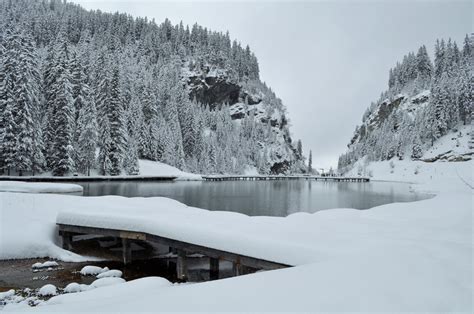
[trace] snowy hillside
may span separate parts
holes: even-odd
[[[441,158],[440,154],[448,153],[443,160],[454,161],[469,160],[472,149],[468,143],[473,137],[471,125],[474,97],[474,81],[472,73],[474,66],[474,36],[466,37],[461,50],[454,41],[436,41],[434,65],[431,61],[424,46],[420,47],[417,54],[410,53],[389,72],[389,89],[381,95],[379,100],[371,105],[363,115],[362,124],[356,128],[353,137],[348,145],[348,151],[339,158],[339,168],[341,172],[350,171],[358,161],[363,159],[365,163],[372,161],[381,161],[394,159],[403,160],[414,160],[423,159],[430,162]]]
[[[207,174],[212,173],[242,173],[248,168],[256,168],[261,173],[280,173],[302,168],[302,157],[293,146],[283,105],[270,88],[260,81],[258,61],[248,46],[243,47],[226,33],[211,31],[196,24],[191,27],[181,24],[173,26],[168,19],[159,25],[144,18],[134,18],[125,14],[113,14],[84,10],[80,6],[64,1],[18,0],[0,2],[0,169],[5,174],[34,175],[45,171],[57,176],[98,172],[102,175],[130,175],[142,173],[138,160],[143,159],[161,162],[188,172]]]

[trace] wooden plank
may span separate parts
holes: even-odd
[[[120,231],[120,233],[119,237],[122,238],[128,239],[139,240],[145,241],[146,239],[146,234],[137,232],[124,231]]]
[[[212,248],[190,243],[146,233],[140,233],[145,237],[147,241],[153,242],[188,252],[198,253],[213,258],[227,260],[233,262],[238,262],[243,265],[248,266],[253,268],[270,270],[290,267],[290,265],[247,256]],[[123,231],[119,230],[81,226],[58,224],[59,230],[61,232],[72,232],[82,234],[88,234],[109,236],[118,237],[120,238]],[[141,232],[132,232],[136,234]]]

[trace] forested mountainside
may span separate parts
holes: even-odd
[[[353,137],[348,145],[348,151],[339,158],[339,170],[343,172],[350,169],[355,162],[364,157],[369,161],[380,161],[394,158],[405,159],[418,159],[422,157],[424,152],[432,146],[435,141],[450,131],[457,131],[460,125],[470,124],[473,115],[474,87],[473,73],[474,67],[474,37],[466,35],[461,50],[455,41],[450,40],[437,40],[435,47],[435,57],[433,65],[425,46],[420,47],[417,53],[411,52],[402,59],[404,60],[389,71],[388,90],[382,93],[378,101],[371,104],[364,114],[361,125],[357,127]],[[453,160],[464,160],[462,156]],[[466,151],[471,148],[466,147]]]
[[[0,167],[5,174],[28,174],[48,171],[59,176],[74,173],[90,173],[91,169],[105,175],[134,174],[139,173],[138,158],[161,161],[187,171],[201,173],[243,173],[247,167],[256,167],[260,173],[279,173],[303,168],[302,156],[292,145],[285,108],[270,88],[260,81],[257,59],[248,46],[244,48],[226,34],[209,30],[200,26],[172,25],[168,19],[161,24],[119,13],[111,14],[98,11],[87,11],[77,5],[57,0],[0,0]]]

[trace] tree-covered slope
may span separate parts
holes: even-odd
[[[425,46],[420,47],[416,54],[412,52],[405,56],[402,62],[397,64],[389,73],[388,90],[382,93],[378,101],[371,104],[363,116],[362,124],[356,128],[353,137],[348,145],[348,151],[339,158],[339,171],[348,171],[358,160],[365,158],[366,162],[389,160],[393,158],[404,159],[419,159],[439,139],[451,131],[456,131],[463,125],[471,124],[473,111],[474,91],[473,71],[474,67],[474,37],[466,36],[461,50],[453,40],[438,40],[435,45],[435,57],[434,64],[430,59]],[[466,152],[469,153],[470,147],[466,147]],[[471,128],[461,128],[466,131]],[[463,137],[463,133],[458,136]]]
[[[256,167],[260,173],[277,173],[301,169],[302,157],[292,145],[285,107],[270,88],[260,81],[257,58],[249,49],[230,39],[229,34],[210,31],[200,26],[173,25],[167,20],[160,24],[143,18],[134,18],[126,14],[86,11],[77,5],[56,0],[52,1],[28,0],[11,1],[3,0],[0,5],[0,163],[3,173],[11,174],[50,171],[54,174],[89,173],[92,168],[108,175],[139,173],[138,158],[161,161],[187,171],[202,173],[242,173],[249,167]]]

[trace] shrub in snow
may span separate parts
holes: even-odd
[[[40,288],[38,292],[38,295],[43,296],[53,296],[57,295],[57,289],[54,285],[50,284],[47,284]]]
[[[110,270],[100,273],[102,274],[97,275],[97,278],[101,278],[114,277],[118,277],[118,278],[122,277],[122,271],[113,269],[114,270]]]
[[[80,273],[85,276],[90,275],[96,275],[100,274],[109,270],[110,269],[106,267],[102,268],[97,266],[93,266],[87,265],[89,266],[85,266],[81,269]]]

